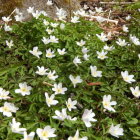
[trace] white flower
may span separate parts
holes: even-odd
[[[107,33],[107,37],[110,38],[112,37],[112,32],[111,31]]]
[[[140,59],[140,54],[138,54],[138,58]]]
[[[89,8],[86,4],[84,4],[83,9],[86,10]]]
[[[12,20],[10,17],[2,17],[2,19],[3,21],[8,23],[8,22]]]
[[[52,0],[48,0],[46,4],[49,6],[53,5],[53,4]]]
[[[105,21],[105,18],[101,17],[102,16],[97,16],[96,19],[99,23],[101,23]]]
[[[47,72],[45,72],[49,69],[45,69],[44,66],[38,67],[40,66],[37,66],[38,70],[39,71],[34,72],[37,74],[42,76],[43,75],[47,75]]]
[[[91,125],[92,127],[91,122],[96,122],[97,120],[93,118],[95,115],[95,114],[96,113],[92,112],[92,108],[91,110],[85,109],[83,115],[82,114],[82,119],[86,126],[87,127],[91,127]]]
[[[77,16],[75,16],[71,18],[71,22],[74,23],[79,23],[80,21],[79,22],[79,17]]]
[[[135,36],[130,35],[130,40],[136,45],[140,45],[140,40]]]
[[[15,8],[15,12],[18,16],[19,15],[23,13],[20,13],[19,8]]]
[[[25,19],[24,18],[23,14],[18,15],[14,16],[16,21],[19,22],[17,21],[21,22]]]
[[[59,54],[59,55],[63,55],[67,53],[65,51],[67,50],[64,48],[62,49],[57,49],[57,50]]]
[[[51,43],[58,43],[58,38],[57,38],[54,36],[50,36],[50,39],[49,39]]]
[[[129,14],[126,18],[127,21],[131,19],[131,16]]]
[[[41,14],[37,9],[36,11],[32,13],[33,17],[35,17],[37,20]]]
[[[46,32],[49,34],[51,34],[55,31],[53,30],[52,30],[48,28],[47,27]]]
[[[73,110],[71,109],[76,109],[76,106],[74,106],[78,103],[77,102],[76,100],[72,101],[71,98],[68,98],[68,101],[66,101],[66,104],[69,111]]]
[[[73,14],[76,16],[80,15],[79,14],[79,10],[75,11],[73,11]]]
[[[115,126],[112,124],[109,130],[109,133],[113,136],[119,138],[119,136],[123,136],[124,135],[123,132],[123,128],[120,128],[120,124],[119,124]]]
[[[116,105],[117,104],[116,101],[110,101],[111,99],[111,95],[104,95],[103,98],[103,102],[102,100],[103,106],[104,108],[110,111],[116,112],[112,106],[112,105]]]
[[[14,107],[16,106],[12,103],[5,102],[3,107],[0,107],[0,112],[2,112],[4,116],[11,117],[12,115],[12,113],[17,113],[15,112],[19,109],[16,107]]]
[[[39,56],[43,53],[42,52],[38,50],[38,47],[34,47],[33,50],[28,51],[35,56],[39,58],[41,57]]]
[[[68,90],[67,89],[65,86],[63,89],[62,84],[63,83],[58,83],[60,84],[54,84],[54,88],[51,89],[56,93],[54,94],[66,94],[64,93]]]
[[[79,138],[79,131],[77,130],[74,137],[71,137],[71,136],[67,139],[70,140],[88,140],[88,138],[87,137]]]
[[[51,70],[48,74],[47,72],[47,77],[50,79],[55,81],[56,79],[57,77],[58,79],[58,75],[55,75],[56,71],[54,69],[52,72]]]
[[[11,98],[7,95],[9,95],[9,91],[4,90],[6,89],[0,88],[0,99],[4,99],[5,100]]]
[[[84,60],[89,60],[90,55],[86,54],[83,55]]]
[[[133,95],[137,98],[139,98],[140,96],[140,91],[138,86],[134,87],[136,88],[130,87],[130,89]]]
[[[33,140],[35,135],[35,132],[32,132],[29,134],[28,135],[26,131],[24,131],[24,138],[20,140]]]
[[[130,75],[129,76],[128,71],[123,71],[125,72],[121,72],[121,74],[123,78],[123,80],[129,83],[130,83],[137,81],[133,79],[134,75]]]
[[[29,7],[27,10],[28,13],[34,13],[34,7]]]
[[[108,41],[108,39],[106,35],[102,32],[101,35],[97,34],[95,35],[103,42]]]
[[[90,15],[93,15],[91,16],[95,15],[96,11],[95,13],[94,11],[89,9],[88,11]]]
[[[50,25],[54,28],[55,28],[60,24],[58,23],[51,23]]]
[[[36,132],[40,139],[41,140],[49,140],[49,138],[57,137],[56,136],[56,134],[54,134],[56,130],[55,128],[51,128],[49,125],[47,126],[43,129],[39,128],[37,128]]]
[[[83,46],[84,46],[86,42],[83,40],[79,41],[80,42],[77,41],[76,43],[77,45],[82,47]]]
[[[44,36],[42,40],[44,44],[46,44],[50,43],[50,39],[45,37]]]
[[[96,12],[98,13],[102,13],[103,11],[102,7],[97,8],[99,7],[95,7]]]
[[[59,20],[65,20],[67,15],[67,12],[61,8],[59,9],[58,7],[57,10],[56,14]]]
[[[84,46],[82,49],[82,53],[85,54],[86,54],[90,51],[86,48]]]
[[[94,77],[102,77],[102,71],[97,71],[97,67],[95,66],[90,66],[91,71],[91,75]]]
[[[104,50],[100,51],[102,52],[97,51],[97,53],[98,57],[96,57],[102,60],[107,59],[105,58],[109,58],[105,55],[109,52],[104,52]]]
[[[23,15],[23,13],[18,10],[20,9],[16,8],[15,9],[15,13],[18,15]]]
[[[79,16],[84,17],[88,16],[88,12],[87,14],[86,11],[83,9],[79,9],[81,10],[78,10],[76,15],[81,15]]]
[[[67,115],[65,107],[63,110],[62,108],[62,112],[61,112],[57,110],[55,112],[56,116],[52,116],[52,118],[57,119],[63,121],[67,118]]]
[[[65,24],[61,23],[60,25],[60,29],[63,30],[65,28]]]
[[[16,121],[15,118],[12,119],[12,123],[10,123],[10,126],[13,133],[24,134],[24,133],[26,130],[26,128],[20,128],[21,123],[20,122],[16,122]]]
[[[54,100],[55,96],[53,93],[49,98],[49,96],[47,92],[45,92],[46,102],[49,108],[51,105],[55,105],[59,102],[56,100]]]
[[[51,51],[51,49],[47,49],[49,50],[46,50],[46,56],[47,58],[51,58],[55,57],[54,51]]]
[[[6,44],[10,49],[13,45],[14,47],[13,40],[7,41],[9,40],[6,40]]]
[[[77,66],[79,65],[76,65],[81,63],[81,61],[78,56],[76,56],[73,61],[73,63]]]
[[[106,46],[105,44],[104,49],[108,51],[111,51],[115,48],[112,46],[109,47],[107,44]]]
[[[9,25],[5,24],[4,26],[4,30],[7,31],[12,31],[12,29]]]
[[[49,15],[45,12],[47,11],[40,11],[40,14],[44,14],[42,15],[47,16]]]
[[[122,28],[124,32],[129,32],[128,27],[125,25],[124,24]]]
[[[76,84],[81,83],[82,83],[83,80],[79,77],[81,76],[76,76],[75,78],[71,75],[70,74],[69,78],[73,84],[75,89],[76,85]]]
[[[43,21],[44,25],[48,26],[49,24],[49,22],[44,19]]]
[[[72,117],[68,115],[67,118],[68,120],[72,121],[76,121],[77,119],[77,117],[72,118]]]
[[[67,110],[65,107],[64,110],[63,108],[61,112],[57,110],[55,112],[56,116],[52,116],[52,118],[57,119],[63,121],[66,119],[73,121],[77,120],[77,118],[76,117],[72,118],[70,117],[72,116],[67,115],[66,109]]]
[[[15,92],[15,93],[19,93],[23,96],[28,95],[30,95],[30,90],[33,88],[31,86],[27,86],[27,83],[25,82],[23,83],[19,83],[19,85],[20,89],[16,89]]]
[[[119,38],[118,41],[115,42],[120,46],[122,46],[122,47],[127,45],[127,42],[123,39]]]

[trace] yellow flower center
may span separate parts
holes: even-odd
[[[59,87],[57,90],[58,93],[61,93],[62,91],[61,87],[60,89]]]
[[[4,108],[3,106],[3,111],[6,112],[10,112],[10,109],[9,108],[5,106]]]
[[[50,105],[52,103],[52,99],[48,98],[47,101]]]
[[[104,106],[109,107],[111,105],[107,102],[104,102],[103,104]]]
[[[80,140],[76,137],[73,137],[72,140]]]
[[[138,92],[134,92],[134,95],[138,95]]]
[[[71,104],[67,104],[67,107],[70,108],[71,108]]]
[[[103,59],[106,57],[103,55],[101,55],[100,58]]]
[[[97,74],[96,70],[94,73],[93,71],[93,75],[96,76]]]
[[[48,74],[48,78],[50,78],[54,76],[52,74]]]
[[[116,128],[114,131],[114,134],[118,133],[117,132]]]
[[[57,40],[53,39],[50,39],[50,42],[55,42]]]
[[[27,92],[28,91],[27,88],[22,88],[21,91],[23,92]]]
[[[48,132],[47,131],[43,131],[41,135],[44,137],[48,137]]]
[[[47,56],[52,56],[52,53],[47,53]]]
[[[30,140],[30,138],[26,138],[25,140]]]
[[[130,79],[127,77],[125,77],[124,80],[127,81]]]
[[[34,54],[37,55],[38,54],[37,50],[34,50]]]
[[[3,93],[0,97],[6,97],[8,96],[4,94]]]
[[[77,79],[74,79],[73,82],[76,83],[77,83]]]

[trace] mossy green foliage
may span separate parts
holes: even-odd
[[[50,125],[56,129],[56,133],[58,137],[53,139],[67,139],[68,136],[73,136],[78,128],[81,136],[87,136],[91,140],[115,140],[115,138],[108,134],[108,130],[111,124],[118,124],[120,123],[124,130],[124,136],[118,138],[121,140],[140,139],[140,131],[139,122],[140,118],[139,111],[140,103],[138,99],[133,96],[130,90],[130,86],[140,86],[139,79],[140,81],[140,60],[138,59],[139,47],[132,44],[130,46],[122,47],[116,45],[115,41],[112,41],[110,45],[114,45],[115,49],[108,53],[108,58],[104,60],[97,59],[96,51],[101,51],[105,44],[98,39],[96,35],[102,32],[102,31],[97,24],[89,21],[81,20],[81,22],[76,24],[69,23],[65,23],[65,28],[62,29],[58,26],[53,34],[60,40],[58,44],[51,43],[44,46],[42,39],[44,35],[47,39],[49,36],[45,30],[46,28],[43,22],[44,18],[50,22],[57,22],[45,17],[39,18],[38,20],[34,19],[28,22],[12,25],[13,31],[9,32],[5,32],[1,28],[0,35],[0,86],[9,91],[12,98],[8,101],[15,104],[20,109],[13,116],[18,121],[23,125],[21,126],[27,128],[28,132],[34,131],[38,128],[42,128],[47,125]],[[67,107],[65,103],[71,95],[70,93],[74,93],[73,100],[76,100],[84,107],[67,113],[73,117],[75,116],[79,119],[74,122],[66,120],[62,122],[51,118],[55,115],[55,110],[60,110]],[[42,84],[45,81],[51,84],[62,82],[64,86],[68,88],[68,90],[65,95],[57,95],[56,98],[59,102],[59,104],[50,108],[46,105],[44,92],[47,92],[51,94],[53,93],[50,86]],[[4,117],[0,112],[0,140],[18,140],[23,137],[19,134],[12,133],[8,123],[11,122],[12,117]],[[93,123],[91,128],[87,128],[81,120],[81,117],[85,108],[92,109],[96,115],[97,122]],[[112,95],[113,100],[117,101],[117,105],[115,107],[116,112],[115,113],[103,111],[102,101],[103,95],[108,95],[108,94]],[[55,82],[48,79],[47,76],[39,76],[34,72],[37,70],[37,66],[43,66],[51,70],[55,70],[59,77]],[[30,96],[22,96],[15,93],[15,89],[19,89],[18,84],[26,81],[33,89]],[[50,59],[45,57],[46,51],[49,47],[56,52],[58,48],[66,48],[67,52],[64,56],[61,56],[56,53],[56,57]],[[86,41],[86,47],[90,50],[89,53],[90,57],[88,61],[83,61],[83,55],[81,51],[82,48],[76,45],[76,41],[80,41],[82,39]],[[128,70],[130,74],[133,74],[137,82],[130,84],[126,83],[121,76],[121,72],[126,70]],[[75,88],[73,88],[72,82],[68,78],[70,74],[75,75],[80,75],[83,80],[84,81]],[[90,65],[96,65],[103,73],[103,77],[97,78],[92,77],[90,71]],[[43,54],[40,59],[38,59],[28,52],[35,46],[39,46],[39,50],[43,52]],[[75,56],[78,56],[82,59],[82,63],[77,68],[72,62]],[[14,45],[10,50],[5,43],[6,40],[14,40]],[[86,82],[102,82],[101,86],[88,86]],[[0,106],[3,106],[4,101],[0,101]],[[128,41],[128,37],[123,37]],[[38,140],[37,135],[35,140]]]

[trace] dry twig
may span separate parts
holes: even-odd
[[[44,81],[43,84],[44,85],[53,86],[53,85]]]
[[[124,4],[122,5],[128,4],[132,4],[136,2],[100,2],[100,4],[113,4],[111,5],[117,4],[121,5]]]
[[[118,22],[117,20],[113,20],[106,18],[102,17],[103,20],[109,22],[115,23],[117,26]],[[87,18],[94,19],[98,19],[100,17],[98,16],[86,16]]]

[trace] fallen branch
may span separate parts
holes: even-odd
[[[128,4],[132,4],[136,2],[100,2],[100,4],[113,4],[111,5],[117,4],[121,5],[124,4],[122,5]]]
[[[108,22],[108,21],[110,18],[111,13],[112,11],[110,9],[109,14],[109,15],[107,19],[107,24]]]
[[[43,84],[44,85],[53,86],[53,85],[44,81]]]
[[[8,15],[9,19],[15,12],[16,10],[15,8],[9,16]]]
[[[112,20],[107,18],[101,17],[103,20],[103,21],[112,22],[116,24],[117,26],[118,22],[117,20]],[[100,18],[100,16],[84,16],[91,19],[96,19]]]
[[[94,82],[90,83],[87,83],[88,86],[101,85],[103,83],[99,82]]]

